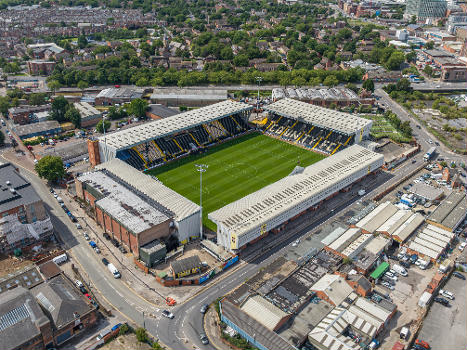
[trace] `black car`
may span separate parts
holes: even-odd
[[[399,258],[398,257],[393,255],[389,255],[388,258],[392,260],[399,261]]]
[[[109,262],[106,258],[102,258],[102,262],[106,267],[109,263]]]
[[[439,142],[435,142],[436,146],[440,146]]]
[[[88,292],[84,286],[80,286],[79,288],[82,293],[85,294]]]
[[[454,273],[453,271],[453,276],[454,276],[463,280],[466,280],[466,277],[464,275],[457,271],[455,271]]]
[[[439,303],[445,306],[449,306],[450,305],[448,300],[444,298],[440,297],[436,297],[435,296],[434,301]]]
[[[120,244],[116,239],[112,239],[112,244],[116,247],[118,248],[120,245]]]
[[[104,233],[103,235],[106,240],[111,240],[111,238],[109,234],[108,233]]]
[[[76,218],[76,216],[75,218],[72,214],[70,217],[72,221],[72,222],[76,223],[78,220]]]
[[[411,266],[410,262],[402,261],[400,261],[400,265],[406,268],[410,268]]]
[[[68,213],[69,211],[67,207],[66,206],[62,206],[62,210],[63,209],[65,213]]]
[[[201,333],[200,335],[200,339],[202,343],[202,344],[206,345],[209,344],[209,341],[206,335],[207,334]]]

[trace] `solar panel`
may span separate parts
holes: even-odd
[[[19,307],[11,310],[0,317],[0,332],[8,328],[29,317],[30,317],[30,314],[28,310],[24,304]]]

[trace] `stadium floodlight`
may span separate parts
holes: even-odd
[[[200,239],[204,238],[203,237],[203,220],[202,216],[203,212],[202,201],[202,174],[207,171],[208,165],[204,164],[195,164],[195,166],[200,174]]]
[[[258,114],[259,107],[260,91],[260,85],[263,79],[264,78],[260,76],[256,76],[255,78],[258,84],[258,88],[257,105],[257,112]]]

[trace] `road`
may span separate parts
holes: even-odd
[[[379,88],[375,90],[375,95],[380,96],[379,104],[383,103],[388,109],[397,114],[402,121],[409,121],[414,133],[414,136],[421,145],[422,153],[425,153],[430,147],[435,146],[434,142],[438,142],[440,146],[436,145],[438,154],[448,160],[453,160],[458,164],[461,162],[465,162],[465,156],[460,155],[453,152],[427,130],[424,125],[420,123],[413,117],[401,106],[393,100],[390,97],[383,89]],[[431,139],[432,143],[428,143]]]

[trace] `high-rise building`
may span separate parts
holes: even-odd
[[[410,18],[415,15],[418,21],[424,21],[427,19],[437,19],[442,18],[445,16],[447,9],[447,4],[446,0],[407,0],[405,16],[408,18]]]

